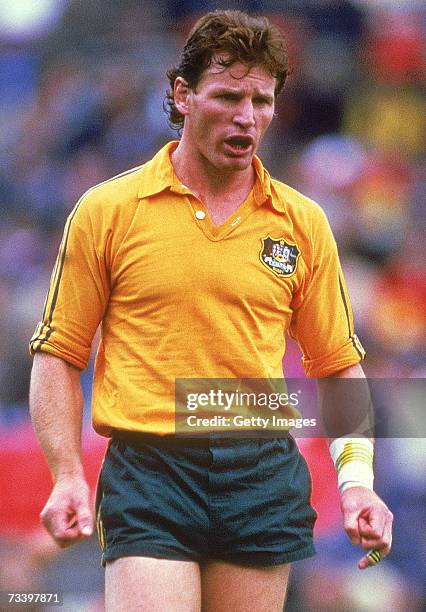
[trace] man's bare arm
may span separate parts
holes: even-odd
[[[356,379],[365,379],[365,375],[361,366],[357,364],[338,372],[329,378],[319,379],[319,391],[322,405],[326,404],[326,418],[332,424],[332,428],[343,428],[341,435],[358,437],[364,434],[374,443],[371,430],[374,417],[371,413],[370,395],[367,380],[364,386],[362,381],[342,387],[341,381],[335,386],[333,379],[339,378]],[[379,550],[383,558],[389,554],[392,542],[392,527],[393,515],[384,503],[370,487],[360,485],[350,486],[341,492],[341,507],[344,523],[344,528],[352,543],[360,545],[366,550]],[[359,569],[365,569],[374,563],[369,556],[365,555],[358,563]],[[347,414],[340,423],[338,413],[335,420],[330,412],[339,412],[339,407],[341,411],[348,410],[354,410],[354,414]],[[339,401],[333,401],[332,397],[336,388],[338,397],[345,405],[338,405]],[[348,400],[345,396],[355,390],[355,396]],[[353,421],[354,430],[347,429]],[[330,445],[335,438],[329,438]],[[329,395],[329,400],[323,400]]]
[[[89,489],[85,479],[81,457],[81,434],[83,411],[83,400],[80,381],[80,372],[75,368],[61,359],[46,353],[37,353],[34,358],[30,389],[30,411],[34,427],[49,466],[54,483],[52,492],[41,514],[42,522],[60,546],[67,546],[91,534],[93,530],[93,518],[89,503]]]

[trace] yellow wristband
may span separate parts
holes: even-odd
[[[337,471],[338,479],[338,485],[340,493],[351,487],[362,486],[373,490],[374,473],[373,468],[374,446],[370,440],[366,438],[336,438],[330,445],[329,450]]]

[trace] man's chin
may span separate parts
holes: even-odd
[[[252,151],[243,156],[241,155],[236,156],[225,154],[207,155],[203,156],[205,160],[215,168],[218,173],[239,172],[246,170],[251,166],[254,155]]]
[[[253,154],[249,154],[245,156],[226,156],[221,162],[221,166],[223,170],[236,171],[236,172],[245,170],[251,166],[253,158]]]

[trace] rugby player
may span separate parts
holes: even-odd
[[[270,176],[255,153],[274,116],[275,101],[288,75],[288,57],[284,36],[265,19],[234,11],[220,11],[202,16],[190,33],[178,65],[168,72],[171,87],[167,99],[170,122],[181,130],[181,139],[167,144],[151,161],[92,188],[82,197],[68,218],[42,318],[30,343],[34,359],[30,396],[32,419],[52,472],[54,487],[42,514],[42,521],[59,545],[67,546],[91,535],[94,521],[79,453],[83,405],[79,372],[86,367],[95,330],[101,325],[101,340],[96,361],[92,410],[95,430],[111,439],[100,475],[96,506],[97,524],[106,574],[106,610],[111,611],[282,611],[291,563],[314,554],[312,534],[316,514],[310,505],[310,481],[306,465],[290,435],[277,438],[179,438],[175,435],[174,386],[176,378],[281,378],[286,331],[298,341],[308,377],[363,377],[359,363],[365,353],[354,332],[351,309],[332,234],[321,207]],[[366,555],[358,563],[362,570],[390,552],[392,514],[372,489],[372,442],[337,438],[330,447],[339,475],[344,526],[353,543],[374,551],[376,558]]]

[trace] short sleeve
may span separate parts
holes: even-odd
[[[307,375],[311,377],[326,377],[359,362],[365,356],[365,352],[354,330],[353,314],[338,255],[337,247],[331,230],[324,213],[319,207],[315,207],[311,233],[311,251],[308,256],[306,275],[292,302],[293,313],[289,331],[291,336],[298,342],[303,354],[302,363]]]
[[[96,227],[97,215],[91,208],[91,199],[84,195],[68,218],[54,269],[52,275],[42,317],[30,342],[30,354],[42,351],[50,353],[82,369],[86,367],[90,356],[92,340],[104,313],[109,294],[109,275],[106,268],[100,229]]]

